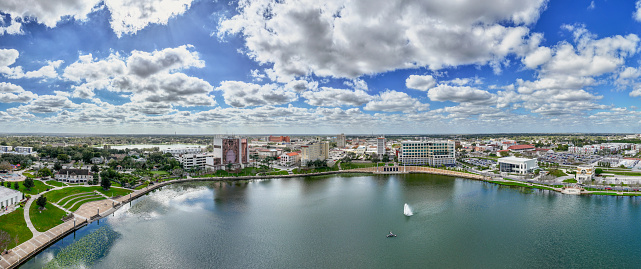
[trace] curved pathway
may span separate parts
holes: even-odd
[[[27,226],[33,234],[33,238],[41,234],[41,232],[37,231],[33,225],[30,218],[29,213],[31,205],[35,200],[41,196],[40,194],[32,196],[25,205],[24,210],[24,218],[27,224]]]

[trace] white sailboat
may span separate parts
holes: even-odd
[[[413,214],[412,210],[411,209],[407,203],[405,203],[404,206],[404,215],[407,216],[412,216]]]

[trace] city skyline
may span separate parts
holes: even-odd
[[[126,2],[116,0],[51,2],[34,0],[28,4],[0,3],[0,121],[3,133],[208,134],[223,133],[256,134],[437,134],[518,133],[641,133],[641,111],[637,104],[641,98],[640,59],[641,1],[612,2],[604,1],[458,1],[445,3],[441,1],[235,1],[165,0]]]

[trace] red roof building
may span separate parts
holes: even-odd
[[[513,152],[517,152],[530,151],[536,150],[535,149],[534,145],[515,145],[508,147],[508,151],[509,150]]]

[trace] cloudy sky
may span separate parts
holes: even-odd
[[[390,134],[415,133],[567,132],[641,132],[641,1],[480,0],[408,0],[404,1],[376,0],[255,0],[249,1],[169,0],[1,0],[0,11],[0,132],[107,133],[167,133],[194,134],[243,133],[247,134],[360,133]]]

